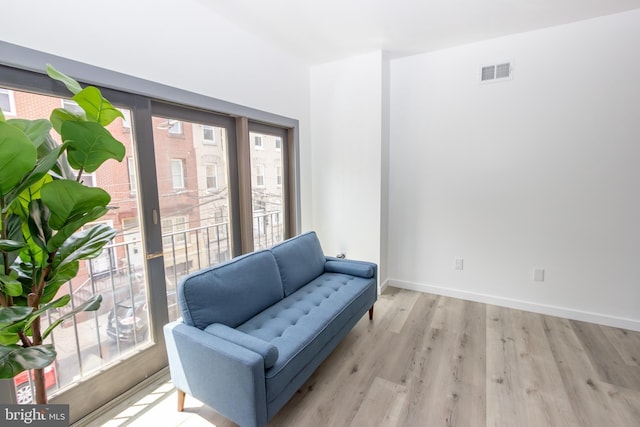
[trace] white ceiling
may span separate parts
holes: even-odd
[[[640,8],[640,0],[200,0],[213,10],[227,19],[264,39],[269,40],[308,63],[319,63],[376,50],[384,50],[395,56],[400,56],[435,50],[472,42]]]

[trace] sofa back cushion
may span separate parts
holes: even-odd
[[[283,285],[285,297],[291,294],[301,287],[317,277],[324,272],[325,257],[319,241],[315,232],[308,232],[285,241],[275,246],[270,249],[276,259]]]
[[[273,255],[267,250],[251,253],[234,259],[225,263],[201,270],[185,277],[178,286],[178,295],[181,313],[185,324],[190,325],[203,329],[213,323],[220,323],[231,327],[235,327],[243,323],[255,315],[283,298],[283,288],[278,268]]]

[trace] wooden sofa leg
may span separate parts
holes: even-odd
[[[373,319],[374,307],[372,306],[369,310],[369,319],[371,320]]]
[[[186,394],[184,391],[178,389],[177,391],[178,403],[178,410],[179,412],[183,412]]]

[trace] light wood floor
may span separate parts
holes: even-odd
[[[300,390],[272,421],[269,426],[528,426],[593,426],[597,427],[640,426],[640,333],[439,296],[392,288],[388,288],[379,298],[372,323],[365,316]],[[177,413],[175,391],[165,378],[122,407],[112,410],[90,425],[183,426],[213,425],[223,427],[235,425],[189,396],[186,401],[185,412]]]

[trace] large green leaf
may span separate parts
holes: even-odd
[[[6,122],[0,122],[0,153],[3,153],[0,157],[0,197],[4,197],[8,193],[21,181],[22,177],[34,167],[36,163],[36,149],[31,141],[22,131]]]
[[[50,239],[47,244],[47,248],[48,252],[52,253],[60,247],[64,242],[78,230],[88,223],[92,222],[98,219],[108,212],[108,207],[99,206],[94,208],[84,215],[79,215],[73,218]]]
[[[63,179],[70,179],[75,180],[76,175],[72,168],[69,165],[65,155],[59,155],[57,162],[49,172],[56,178]],[[64,145],[60,146],[57,141],[52,138],[51,135],[48,135],[45,142],[38,147],[38,157],[40,158],[44,157],[53,150],[58,149],[62,152],[67,148]]]
[[[26,330],[31,327],[32,323],[43,314],[49,310],[55,308],[60,308],[65,306],[71,301],[71,296],[67,294],[49,303],[41,305],[41,307],[33,312],[29,318],[27,322],[22,325],[22,329]]]
[[[17,274],[15,277],[8,275],[0,274],[0,290],[5,294],[13,297],[22,295],[22,286],[21,282],[17,280]]]
[[[49,344],[34,346],[25,348],[15,345],[5,346],[0,344],[0,378],[9,379],[26,370],[35,369],[40,369],[44,368],[53,362],[57,355],[53,345]]]
[[[29,206],[29,212],[28,227],[29,233],[24,233],[26,238],[30,238],[29,244],[32,246],[35,245],[38,250],[46,251],[47,243],[52,236],[53,232],[49,225],[49,217],[50,213],[43,201],[39,199],[34,199]]]
[[[46,175],[56,164],[62,147],[58,146],[37,161],[35,168],[31,170],[15,188],[6,196],[5,203],[9,205],[14,202],[16,198],[21,197],[26,208],[31,200],[39,197],[39,189],[47,182],[53,180]]]
[[[45,304],[52,300],[57,294],[58,290],[70,280],[76,276],[79,270],[79,260],[74,262],[66,263],[65,265],[57,268],[50,273],[40,301]]]
[[[110,242],[116,235],[116,231],[111,227],[105,224],[97,224],[92,227],[74,234],[67,239],[59,249],[59,264],[57,258],[53,266],[54,270],[74,261],[85,259],[91,259],[95,258],[101,254],[104,246]]]
[[[82,90],[82,89],[78,82],[72,78],[60,72],[48,63],[46,69],[48,75],[53,79],[62,82],[66,86],[68,90],[74,94],[76,94]]]
[[[7,245],[12,246],[16,245],[19,241],[23,240],[23,234],[21,228],[22,221],[18,215],[10,214],[5,217],[6,235],[8,239],[5,243]],[[6,261],[8,261],[8,265],[12,265],[14,261],[17,257],[19,253],[14,250],[9,250],[11,251],[7,251],[7,256]],[[4,267],[5,258],[0,256],[0,264],[2,267],[2,271],[5,271],[5,265]],[[15,243],[8,243],[10,242],[17,242]]]
[[[60,324],[67,319],[80,312],[85,311],[93,311],[97,310],[100,306],[102,301],[102,296],[98,294],[92,297],[88,300],[76,307],[70,312],[66,314],[59,318],[54,322],[43,332],[42,337],[45,340],[51,332]]]
[[[27,245],[23,242],[12,240],[1,240],[0,238],[0,251],[5,252],[10,252],[20,250],[26,246]]]
[[[102,95],[99,89],[93,86],[89,86],[73,96],[73,100],[77,102],[80,107],[86,112],[87,119],[98,123],[103,126],[106,126],[119,117],[123,117],[123,114],[117,109],[107,100]]]
[[[1,332],[0,330],[0,346],[4,345],[5,346],[13,345],[20,341],[20,337],[15,333],[9,333]]]
[[[94,122],[75,122],[67,121],[62,124],[62,131],[61,135],[67,147],[67,156],[70,166],[77,170],[83,170],[89,173],[94,172],[108,159],[114,159],[121,162],[125,156],[126,150],[123,144],[115,139],[106,129],[99,124]]]
[[[9,212],[14,214],[20,217],[25,223],[29,216],[29,206],[32,201],[41,199],[40,192],[42,187],[53,180],[51,176],[45,175],[38,181],[28,188],[21,192],[16,200],[10,206]]]
[[[31,307],[19,306],[12,306],[10,307],[0,307],[0,325],[9,324],[24,320],[34,311]]]
[[[43,186],[40,194],[43,201],[47,206],[51,212],[49,223],[54,230],[59,230],[70,222],[84,216],[90,212],[96,207],[105,207],[110,201],[110,195],[105,191],[100,188],[87,187],[77,182],[68,180],[55,180]]]
[[[21,130],[32,141],[33,145],[37,148],[44,142],[52,127],[50,121],[43,119],[31,120],[23,119],[12,119],[5,122]]]
[[[79,115],[65,109],[61,108],[56,108],[51,112],[50,119],[52,125],[54,129],[58,134],[62,134],[62,124],[68,121],[81,122],[86,121],[86,115]]]

